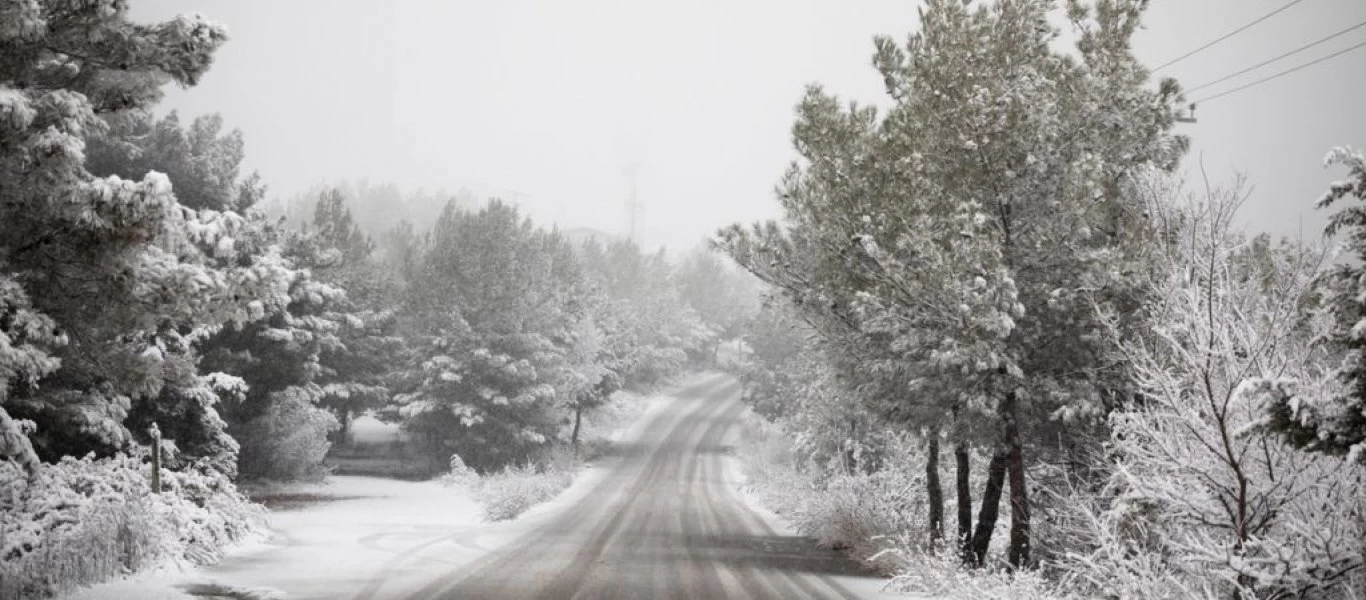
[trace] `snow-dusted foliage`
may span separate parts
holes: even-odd
[[[38,598],[80,585],[106,580],[170,560],[201,564],[216,561],[225,547],[261,530],[261,510],[237,492],[229,480],[216,470],[163,472],[163,493],[155,494],[149,489],[148,464],[144,457],[121,455],[105,459],[67,457],[43,469],[32,479],[25,478],[14,463],[0,461],[0,541],[0,598]]]
[[[11,389],[15,387],[31,387],[42,377],[57,369],[60,361],[47,353],[46,348],[58,346],[65,341],[50,319],[34,311],[21,286],[0,274],[0,312],[5,315],[0,321],[0,458],[7,458],[22,466],[28,475],[35,475],[39,464],[39,459],[28,437],[33,432],[34,423],[28,420],[11,418],[4,408]]]
[[[575,324],[584,316],[578,304],[582,282],[572,250],[559,235],[536,228],[512,207],[495,201],[475,213],[448,207],[430,233],[431,244],[418,263],[418,275],[412,279],[408,309],[413,363],[405,373],[391,413],[422,441],[435,466],[456,453],[477,470],[494,469],[526,459],[532,451],[554,439],[561,425],[556,385]]]
[[[156,121],[149,111],[134,111],[110,116],[108,130],[87,139],[86,168],[97,176],[115,175],[137,178],[150,171],[162,172],[174,183],[177,200],[181,205],[197,210],[246,212],[264,196],[265,190],[258,173],[239,179],[240,166],[245,156],[245,140],[240,130],[223,133],[223,118],[215,113],[197,117],[186,127],[181,127],[179,115],[174,111]]]
[[[675,269],[664,252],[646,253],[632,241],[617,241],[601,244],[590,240],[582,247],[579,255],[587,278],[605,298],[604,313],[597,320],[608,334],[618,363],[615,369],[626,385],[639,387],[657,384],[687,366],[689,355],[702,356],[715,335],[683,297]]]
[[[290,273],[287,304],[270,310],[256,321],[226,326],[200,343],[202,369],[241,377],[247,391],[238,398],[226,398],[220,408],[232,434],[243,447],[238,463],[243,477],[289,479],[321,474],[321,461],[328,447],[327,437],[339,427],[337,419],[318,405],[326,393],[317,381],[323,370],[320,359],[324,352],[344,350],[339,333],[347,326],[346,290],[317,280],[308,268],[317,265],[319,249],[301,235],[265,228],[257,231],[272,248],[282,244]]]
[[[557,393],[574,416],[569,435],[570,445],[578,449],[584,414],[600,407],[610,399],[611,395],[622,387],[624,366],[621,356],[624,350],[621,336],[602,327],[596,317],[605,311],[606,305],[603,298],[594,297],[585,317],[578,322],[570,333],[557,386]]]
[[[536,462],[529,461],[506,467],[499,471],[480,477],[472,490],[474,498],[482,505],[485,520],[498,521],[515,518],[535,505],[552,499],[571,484],[577,464],[569,450],[554,450],[560,455]]]
[[[262,412],[230,430],[241,446],[239,461],[240,471],[244,477],[278,480],[316,479],[327,473],[322,462],[331,444],[328,436],[340,427],[334,414],[318,406],[324,390],[315,384],[305,384],[271,392],[265,399]]]
[[[1233,227],[1240,190],[1212,191],[1207,201],[1164,216],[1169,242],[1144,331],[1131,336],[1112,329],[1117,357],[1131,366],[1138,396],[1111,417],[1113,472],[1103,511],[1089,522],[1095,535],[1095,554],[1080,553],[1065,563],[1084,590],[1119,598],[1153,598],[1154,584],[1182,597],[1347,598],[1365,583],[1366,469],[1343,458],[1304,452],[1285,445],[1263,429],[1268,402],[1285,398],[1323,398],[1339,393],[1332,368],[1335,357],[1318,342],[1332,325],[1332,317],[1317,307],[1313,284],[1325,262],[1324,251],[1240,235]]]
[[[155,171],[103,178],[86,170],[86,139],[110,131],[109,123],[149,110],[167,82],[193,86],[227,36],[222,28],[194,15],[150,25],[129,23],[124,2],[39,2],[6,3],[0,43],[0,191],[0,302],[13,307],[0,325],[6,341],[0,354],[0,375],[6,382],[0,398],[10,416],[34,422],[30,436],[38,453],[49,459],[94,450],[106,453],[123,448],[142,431],[124,423],[130,413],[149,405],[188,415],[203,443],[192,451],[229,452],[235,447],[225,435],[195,365],[194,338],[227,322],[251,320],[264,309],[285,304],[287,268],[272,260],[240,263],[236,243],[245,232],[246,221],[235,213],[192,209],[179,203],[167,177]]]
[[[780,425],[791,436],[792,448],[801,461],[834,472],[873,472],[885,464],[881,454],[895,438],[885,426],[876,420],[838,378],[827,357],[817,349],[805,346],[814,333],[793,317],[791,309],[780,299],[772,299],[763,307],[745,339],[753,351],[741,366],[741,379],[744,384],[744,399],[756,413]]]
[[[760,305],[759,281],[747,272],[736,268],[710,248],[697,248],[684,256],[676,271],[676,280],[682,299],[697,315],[708,331],[709,353],[704,359],[713,364],[717,364],[720,345],[736,338],[755,317]]]
[[[1347,351],[1336,376],[1345,386],[1328,395],[1309,395],[1298,393],[1295,389],[1269,382],[1263,391],[1274,398],[1269,411],[1271,428],[1282,433],[1289,443],[1307,450],[1347,456],[1350,460],[1366,465],[1366,269],[1361,262],[1366,259],[1366,207],[1358,203],[1341,209],[1330,218],[1326,234],[1344,236],[1342,243],[1356,260],[1341,262],[1324,275],[1324,303],[1332,312],[1335,322],[1328,335],[1334,343]],[[1333,184],[1317,205],[1326,208],[1349,197],[1366,202],[1366,156],[1349,148],[1339,148],[1331,152],[1324,161],[1329,165],[1342,165],[1349,169],[1348,178]]]
[[[1099,359],[1104,342],[1092,303],[1130,311],[1145,292],[1132,286],[1150,238],[1134,186],[1136,174],[1174,167],[1187,143],[1170,132],[1179,91],[1171,80],[1155,85],[1129,50],[1145,1],[1067,2],[1067,14],[1076,34],[1075,53],[1059,49],[1049,13],[1057,3],[1044,0],[1008,0],[975,4],[952,0],[930,0],[904,48],[887,38],[878,40],[874,63],[884,80],[892,106],[883,114],[868,106],[845,104],[815,86],[802,98],[793,132],[800,158],[778,190],[785,221],[723,230],[718,243],[745,267],[782,292],[810,325],[836,366],[873,411],[907,429],[995,450],[971,554],[985,555],[1007,473],[1010,486],[1011,562],[1019,566],[1030,560],[1030,502],[1027,491],[1028,441],[1067,439],[1078,430],[1053,425],[1055,418],[1075,422],[1102,415],[1124,386],[1122,368]],[[930,495],[938,496],[936,478],[929,479]]]
[[[909,552],[898,547],[884,553],[890,557],[897,557],[905,566],[888,584],[889,590],[944,600],[1071,600],[1084,600],[1066,594],[1065,590],[1036,571],[1006,571],[986,572],[967,568],[955,553],[943,552],[925,554]],[[1159,593],[1155,593],[1148,598],[1170,598]]]

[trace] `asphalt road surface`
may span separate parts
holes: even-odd
[[[461,599],[612,599],[735,598],[795,600],[808,598],[857,599],[840,581],[863,573],[845,555],[818,547],[808,539],[781,535],[742,502],[725,478],[726,443],[743,409],[735,379],[713,374],[679,390],[676,399],[650,416],[638,435],[617,445],[618,457],[602,464],[607,471],[599,484],[535,528],[480,559],[442,575],[408,598],[412,600]]]

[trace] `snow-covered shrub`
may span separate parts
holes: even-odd
[[[479,479],[478,473],[472,468],[468,466],[458,454],[452,454],[449,461],[449,471],[440,477],[440,481],[445,485],[473,489],[478,485]]]
[[[506,467],[501,471],[480,477],[472,491],[474,498],[482,505],[485,519],[489,521],[499,521],[515,518],[535,505],[552,499],[572,483],[576,463],[571,449],[558,448],[537,461],[530,461]]]
[[[138,571],[167,560],[206,564],[219,558],[224,547],[258,531],[262,510],[236,491],[231,482],[216,472],[163,472],[163,494],[150,493],[149,466],[140,458],[122,455],[104,459],[66,457],[59,463],[43,467],[31,481],[12,461],[0,461],[0,573],[0,598],[30,598],[51,595],[78,585],[94,583]]]
[[[924,456],[910,443],[895,442],[889,445],[882,468],[869,472],[840,470],[838,463],[813,462],[808,455],[794,450],[796,436],[786,433],[781,426],[754,419],[748,420],[740,451],[749,489],[763,505],[786,519],[799,533],[814,538],[825,547],[850,549],[854,557],[883,572],[897,572],[906,553],[887,553],[888,548],[915,546],[910,540],[924,540],[927,536]]]
[[[265,414],[244,424],[240,431],[231,431],[241,443],[239,461],[242,473],[250,473],[261,478],[281,480],[294,480],[320,478],[327,473],[322,461],[330,447],[328,436],[339,428],[340,424],[332,413],[315,405],[317,386],[290,388],[276,394]]]
[[[1028,570],[1013,572],[966,568],[956,551],[946,551],[935,553],[911,553],[904,550],[891,550],[886,553],[901,555],[898,561],[905,566],[893,579],[889,589],[898,592],[922,595],[942,600],[1062,600],[1067,597],[1056,583],[1048,581],[1037,572]]]
[[[1337,392],[1332,370],[1339,358],[1319,342],[1332,324],[1318,305],[1314,282],[1325,262],[1323,253],[1291,243],[1272,244],[1268,237],[1247,238],[1232,228],[1241,193],[1216,191],[1170,220],[1175,234],[1156,282],[1147,331],[1133,337],[1112,332],[1117,358],[1130,366],[1138,395],[1111,416],[1110,456],[1114,462],[1107,504],[1095,518],[1098,546],[1081,558],[1078,569],[1096,594],[1115,594],[1111,579],[1171,581],[1178,589],[1171,597],[1354,598],[1351,587],[1366,566],[1361,541],[1366,538],[1366,468],[1345,458],[1298,451],[1264,429],[1268,403],[1284,397],[1325,397]],[[1135,587],[1116,597],[1152,597],[1152,590]]]

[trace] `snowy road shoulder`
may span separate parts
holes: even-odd
[[[191,600],[199,598],[250,600],[354,599],[367,600],[399,596],[426,583],[432,573],[452,571],[508,543],[580,499],[601,483],[603,470],[591,464],[579,471],[570,487],[550,501],[535,506],[514,520],[490,524],[482,519],[482,508],[465,489],[431,481],[418,482],[362,476],[331,476],[324,482],[277,485],[259,492],[273,508],[269,515],[270,538],[233,549],[221,563],[206,567],[166,567],[73,592],[63,600]],[[644,410],[632,423],[610,436],[613,441],[634,439],[643,425],[667,403],[665,394],[647,398]]]
[[[794,529],[782,516],[775,513],[763,504],[757,494],[751,492],[747,487],[748,480],[741,459],[732,453],[725,455],[723,476],[726,489],[731,490],[740,501],[762,519],[768,526],[781,535],[799,537],[803,535]],[[892,592],[886,590],[889,579],[878,577],[858,577],[831,575],[833,579],[860,598],[869,599],[932,600],[929,596],[910,595]],[[722,444],[733,448],[737,447],[737,438],[742,432],[742,427],[733,427]],[[752,414],[747,414],[746,418],[754,418]]]
[[[368,588],[376,576],[401,577],[405,555],[425,545],[457,540],[480,524],[480,507],[462,490],[431,482],[413,482],[367,477],[336,476],[317,484],[292,484],[271,492],[310,498],[308,504],[270,512],[270,538],[237,549],[221,562],[210,567],[178,569],[172,566],[119,581],[88,588],[68,596],[66,600],[178,599],[199,597],[262,598],[334,598]]]

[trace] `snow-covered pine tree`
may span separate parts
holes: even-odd
[[[494,469],[529,458],[532,452],[554,439],[563,421],[556,388],[575,325],[583,316],[576,289],[580,284],[574,254],[560,235],[537,228],[513,207],[495,200],[478,211],[464,211],[451,204],[436,222],[423,255],[418,259],[404,311],[404,330],[410,334],[413,358],[391,411],[423,442],[433,469],[444,468],[452,454],[458,454],[467,465],[480,470]]]
[[[1281,433],[1291,445],[1307,450],[1347,456],[1352,460],[1366,464],[1366,261],[1366,205],[1359,203],[1341,209],[1331,217],[1326,230],[1327,235],[1345,235],[1343,243],[1355,260],[1341,262],[1324,275],[1322,282],[1322,301],[1333,313],[1337,322],[1327,338],[1346,352],[1337,375],[1345,387],[1334,393],[1321,396],[1294,394],[1284,387],[1268,388],[1278,390],[1269,404],[1269,427]],[[1349,148],[1339,148],[1331,152],[1324,161],[1329,165],[1343,165],[1349,169],[1348,177],[1331,185],[1329,190],[1318,202],[1318,207],[1326,208],[1348,197],[1366,202],[1366,156]]]
[[[589,240],[579,250],[587,278],[609,299],[607,314],[602,320],[619,339],[618,357],[623,363],[624,371],[620,371],[626,386],[636,388],[652,385],[684,368],[690,355],[701,356],[712,332],[683,298],[674,268],[665,252],[645,253],[634,241],[599,242]]]
[[[67,343],[49,350],[61,366],[38,381],[32,376],[50,368],[37,361],[19,369],[28,376],[8,379],[4,402],[9,415],[37,423],[31,439],[45,458],[119,450],[131,440],[123,421],[133,403],[174,394],[196,410],[204,431],[224,457],[236,450],[213,409],[223,382],[197,373],[193,342],[227,321],[248,321],[285,302],[288,270],[277,256],[245,265],[234,263],[236,239],[245,231],[246,221],[235,213],[192,209],[178,203],[168,179],[160,173],[143,173],[138,180],[95,176],[85,168],[85,140],[108,129],[108,123],[148,109],[160,98],[164,84],[194,85],[210,65],[214,51],[227,39],[224,29],[197,16],[181,16],[163,23],[139,24],[128,21],[126,2],[108,0],[76,4],[52,1],[7,3],[0,7],[0,181],[0,273],[6,302],[20,310],[24,347],[42,342],[44,335]],[[34,323],[40,313],[56,326],[45,334]]]
[[[331,189],[320,194],[307,237],[326,257],[326,262],[311,268],[312,275],[321,281],[345,289],[348,295],[329,314],[338,324],[338,343],[322,348],[318,381],[324,390],[320,405],[333,412],[340,423],[339,438],[346,440],[352,420],[370,410],[382,407],[390,398],[388,383],[393,366],[403,359],[405,340],[400,336],[397,306],[401,299],[401,282],[373,256],[375,245],[355,221],[348,206],[349,201],[339,190]]]
[[[1078,34],[1075,54],[1053,49],[1058,33],[1048,20],[1054,1],[1008,0],[974,5],[957,0],[930,0],[921,12],[921,27],[902,48],[887,38],[878,39],[875,61],[893,105],[883,117],[871,108],[843,104],[814,87],[801,103],[793,138],[803,161],[795,164],[779,190],[785,224],[723,230],[720,242],[739,262],[789,294],[847,371],[865,385],[870,406],[887,418],[930,433],[948,429],[982,432],[995,452],[970,553],[979,562],[986,554],[1005,480],[1009,479],[1012,520],[1009,562],[1024,565],[1030,554],[1030,503],[1026,487],[1026,443],[1054,418],[1098,416],[1122,389],[1122,377],[1099,359],[1102,339],[1093,304],[1133,306],[1143,291],[1132,287],[1125,273],[1140,267],[1149,235],[1133,190],[1136,177],[1153,168],[1173,168],[1186,145],[1170,134],[1178,89],[1170,80],[1151,90],[1147,72],[1128,51],[1146,2],[1136,0],[1068,1],[1067,14]]]
[[[129,111],[108,117],[109,127],[87,138],[86,167],[95,176],[117,175],[127,178],[139,178],[151,171],[162,172],[172,181],[178,203],[197,210],[233,211],[243,215],[264,197],[265,189],[258,172],[240,177],[241,164],[245,156],[245,141],[242,132],[236,129],[225,133],[222,116],[215,114],[199,116],[183,128],[175,110],[157,121],[149,111]]]

